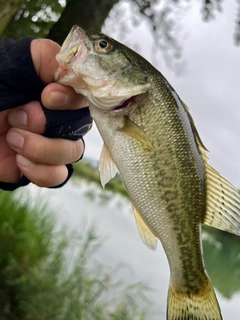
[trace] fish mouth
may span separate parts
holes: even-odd
[[[56,55],[56,59],[59,64],[59,67],[55,75],[55,81],[58,81],[65,76],[67,72],[72,66],[74,62],[82,63],[85,57],[87,56],[88,50],[85,44],[85,31],[78,26],[76,25],[72,27],[72,28],[64,42],[59,53]]]

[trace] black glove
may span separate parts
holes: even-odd
[[[36,74],[31,57],[30,48],[31,38],[27,38],[17,41],[10,39],[0,42],[0,111],[14,108],[32,101],[37,101],[41,102],[41,93],[45,86],[45,85]],[[42,106],[47,121],[43,135],[52,138],[63,138],[73,140],[81,139],[90,129],[92,125],[92,119],[88,108],[86,108],[75,110],[62,110],[60,111],[47,109]],[[0,182],[0,189],[7,190],[14,190],[19,187],[27,185],[30,182],[24,175],[17,184]],[[73,168],[71,164],[67,164],[68,176],[64,183],[55,187],[60,187],[68,181],[73,172]]]

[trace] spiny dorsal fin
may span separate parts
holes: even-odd
[[[155,251],[157,246],[157,239],[150,230],[139,213],[137,209],[133,206],[134,213],[136,221],[136,222],[140,236],[140,237],[145,245],[151,250]]]
[[[208,152],[207,148],[204,145],[201,139],[197,130],[193,119],[189,111],[189,109],[187,105],[182,101],[181,102],[188,116],[192,130],[194,135],[199,148],[205,162],[206,161],[208,160],[207,155],[206,153]]]
[[[105,186],[111,179],[115,177],[115,176],[118,172],[118,170],[116,166],[108,149],[104,143],[102,150],[99,163],[100,178],[101,180],[102,186],[105,187]]]
[[[124,125],[122,128],[118,129],[118,131],[122,132],[136,140],[140,142],[148,148],[151,149],[155,149],[147,136],[143,130],[136,124],[132,121],[126,116],[124,118]]]

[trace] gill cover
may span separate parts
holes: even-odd
[[[148,75],[143,66],[139,65],[137,62],[138,55],[130,49],[123,51],[121,44],[102,33],[90,35],[79,27],[74,26],[64,43],[57,57],[59,64],[59,68],[62,72],[62,77],[58,78],[59,83],[71,85],[77,92],[82,94],[87,97],[88,101],[94,106],[104,110],[108,110],[116,107],[120,105],[126,100],[133,96],[135,96],[147,91],[150,86],[148,79]]]

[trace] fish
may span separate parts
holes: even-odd
[[[222,314],[213,287],[205,269],[202,249],[201,226],[205,224],[240,236],[240,197],[235,187],[221,176],[208,162],[207,150],[200,137],[188,108],[164,76],[144,58],[123,44],[100,32],[90,33],[77,26],[73,26],[56,58],[59,64],[55,77],[56,82],[73,87],[76,92],[85,96],[88,101],[91,115],[104,142],[99,162],[100,178],[103,186],[119,172],[132,204],[138,230],[143,243],[151,250],[156,250],[158,240],[160,240],[166,254],[170,269],[170,278],[167,299],[166,320],[222,320]]]

